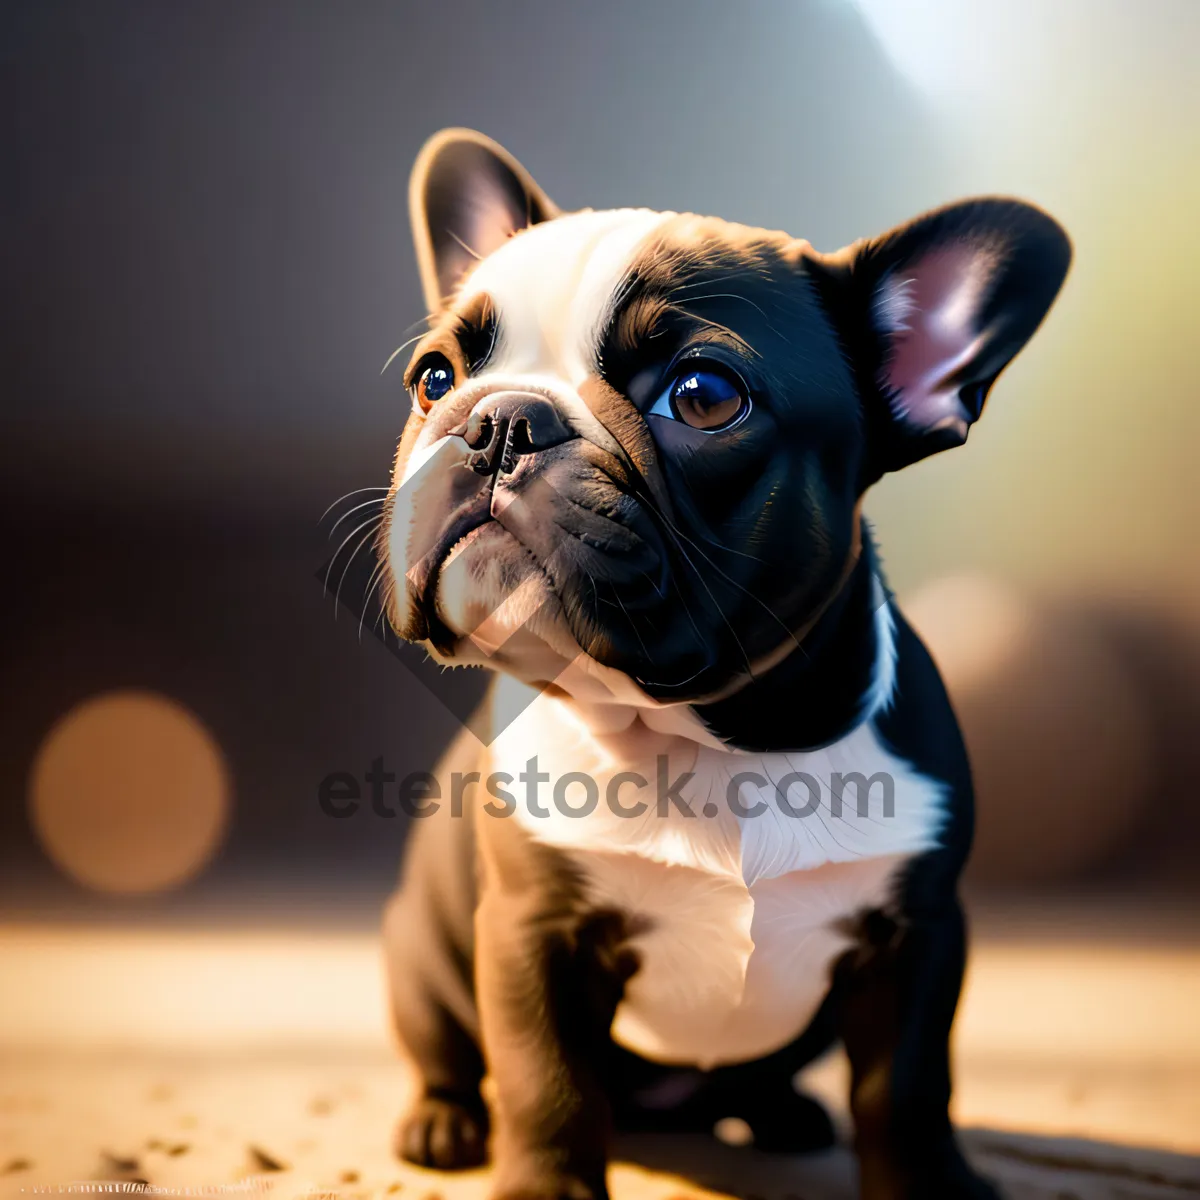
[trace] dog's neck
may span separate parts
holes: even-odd
[[[752,750],[808,750],[832,743],[873,715],[890,697],[894,675],[894,642],[889,598],[869,535],[864,525],[861,554],[840,591],[804,639],[776,665],[725,699],[694,707],[703,724],[729,745]]]
[[[651,699],[628,677],[580,655],[537,700],[560,710],[560,715],[602,743],[620,743],[628,752],[635,742],[647,750],[657,740],[682,741],[726,749],[759,751],[808,750],[832,743],[871,717],[890,697],[895,670],[891,611],[873,547],[865,527],[861,551],[840,590],[802,640],[776,664],[728,697],[703,705],[667,704]]]

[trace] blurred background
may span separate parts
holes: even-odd
[[[405,662],[332,600],[343,569],[352,592],[371,565],[347,543],[326,591],[317,576],[335,548],[323,510],[355,489],[382,486],[408,404],[398,372],[380,370],[423,313],[405,212],[408,170],[423,139],[445,125],[475,126],[508,146],[563,208],[635,205],[702,212],[789,231],[830,250],[965,194],[999,191],[1041,203],[1068,228],[1077,254],[1065,289],[1042,330],[997,387],[968,445],[883,482],[868,499],[893,587],[946,674],[976,765],[981,820],[969,889],[981,939],[965,1021],[968,1116],[1067,1128],[1193,1147],[1199,1123],[1200,588],[1196,315],[1200,308],[1200,6],[1193,0],[674,0],[215,3],[43,0],[0,5],[0,256],[2,260],[0,479],[4,590],[0,602],[0,923],[21,985],[6,997],[4,1045],[190,1047],[206,1019],[226,1045],[291,1045],[341,1029],[377,1050],[384,1036],[372,934],[405,837],[405,817],[325,816],[317,790],[331,772],[363,776],[375,758],[399,775],[431,765],[479,683],[463,674],[442,704]],[[235,940],[264,928],[287,934],[284,943]],[[1091,1051],[1117,1055],[1104,1087]]]
[[[1200,10],[1193,0],[1005,0],[792,0],[776,2],[321,4],[54,3],[4,5],[0,43],[4,400],[0,416],[5,575],[0,644],[0,905],[11,914],[134,918],[214,912],[361,916],[372,921],[404,836],[404,817],[331,820],[317,806],[319,781],[334,770],[362,774],[376,756],[400,774],[426,766],[457,722],[386,648],[335,607],[314,577],[335,547],[320,514],[348,491],[383,484],[407,405],[398,374],[380,369],[422,313],[406,216],[407,172],[423,139],[446,124],[476,126],[509,146],[563,207],[638,205],[708,212],[791,232],[829,250],[964,194],[995,191],[1034,199],[1063,221],[1077,246],[1073,274],[1041,333],[1007,374],[969,445],[884,482],[869,500],[893,583],[946,672],[976,758],[982,812],[976,880],[1022,887],[1103,882],[1153,890],[1195,887],[1200,819],[1195,787],[1200,696],[1200,500],[1192,460],[1200,423],[1192,359],[1200,286],[1200,75],[1194,70]],[[361,547],[346,586],[360,586],[370,547]]]

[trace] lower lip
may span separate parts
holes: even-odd
[[[437,542],[408,574],[409,581],[413,588],[420,606],[427,609],[433,598],[439,575],[449,556],[465,539],[490,522],[491,495],[490,490],[460,508],[453,516]]]
[[[482,537],[490,529],[496,526],[495,522],[489,519],[469,531],[454,544],[446,554],[436,569],[438,571],[444,570],[458,555]]]

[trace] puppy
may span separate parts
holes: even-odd
[[[395,1026],[419,1076],[420,1093],[397,1133],[402,1157],[441,1169],[480,1164],[490,1137],[497,1197],[602,1199],[611,1130],[710,1130],[720,1117],[742,1117],[760,1148],[792,1152],[829,1146],[834,1132],[824,1109],[792,1088],[793,1073],[838,1039],[848,1053],[861,1194],[868,1199],[995,1196],[964,1161],[951,1126],[948,1041],[965,962],[964,924],[955,887],[972,839],[972,787],[962,740],[935,666],[889,596],[862,512],[863,495],[883,474],[964,442],[996,378],[1038,326],[1065,278],[1071,247],[1061,227],[1032,205],[995,197],[960,202],[831,255],[787,235],[697,216],[637,209],[561,213],[509,153],[477,133],[449,129],[424,146],[411,179],[412,222],[431,328],[415,345],[405,379],[413,404],[400,441],[380,544],[392,626],[442,662],[494,668],[491,741],[463,732],[424,795],[385,928]]]

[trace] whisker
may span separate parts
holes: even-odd
[[[496,346],[498,338],[499,326],[499,320],[493,319],[491,323],[491,336],[488,350],[482,361],[485,364],[490,362]]]
[[[425,336],[425,331],[421,331],[404,342],[393,351],[389,356],[381,370],[380,375],[384,374],[398,355],[405,349]]]
[[[318,524],[323,521],[336,506],[346,500],[354,496],[368,492],[386,492],[390,490],[389,487],[384,487],[377,486],[373,487],[366,487],[355,489],[341,496],[328,506],[318,519]]]
[[[688,297],[689,301],[694,303],[713,299],[728,298],[742,301],[749,304],[766,317],[767,315],[764,309],[754,301],[748,297],[737,293],[707,293],[697,296],[693,295]]]
[[[693,540],[676,527],[662,512],[658,510],[657,514],[674,536],[687,542],[718,575],[733,587],[762,608],[788,636],[801,651],[807,655],[799,639],[786,623],[764,601],[743,585],[723,571],[715,561]],[[648,497],[644,500],[653,508],[653,499]]]
[[[685,314],[692,319],[700,322],[704,325],[717,330],[725,334],[737,344],[741,346],[745,353],[752,357],[761,357],[760,353],[735,331],[725,324],[708,319],[693,313]],[[678,309],[678,305],[672,307]]]
[[[702,548],[680,531],[659,507],[650,493],[648,486],[638,487],[638,483],[645,485],[645,481],[639,469],[630,456],[622,451],[622,455],[639,499],[667,530],[685,560],[695,573],[733,637],[744,659],[750,678],[754,677],[745,648],[725,613],[721,608],[703,576],[682,545],[685,539],[717,573],[731,585],[761,607],[784,631],[802,653],[806,653],[795,633],[766,603],[723,571]]]
[[[338,527],[355,513],[371,506],[379,506],[381,509],[387,499],[384,497],[374,497],[351,508],[336,521],[331,528],[328,537],[332,538]]]
[[[744,279],[754,279],[761,282],[771,282],[770,272],[764,267],[747,267],[720,276],[720,282],[725,284]],[[711,284],[715,281],[711,277],[699,279],[691,283],[682,283],[672,287],[669,292],[670,298],[675,298],[697,288]],[[772,291],[778,291],[773,286]]]
[[[407,334],[417,326],[421,324],[431,324],[434,320],[437,314],[432,312],[427,312],[408,325],[401,333]]]
[[[363,622],[373,594],[383,577],[383,573],[386,568],[386,561],[380,559],[368,579],[368,585],[361,612],[358,628],[358,638],[361,643],[363,628]]]
[[[444,230],[458,243],[460,247],[478,261],[483,261],[483,257],[476,251],[472,248],[460,237],[453,231],[453,230],[448,229]]]
[[[693,571],[697,579],[705,590],[718,614],[731,635],[743,659],[750,678],[755,679],[747,652],[736,631],[712,591],[702,573],[687,553],[672,523],[658,510],[651,497],[647,496],[643,499],[653,512],[663,521],[679,552]]]
[[[692,561],[677,538],[677,548],[691,567],[697,578],[712,602],[715,609],[731,635],[743,659],[747,673],[752,681],[755,677],[748,654],[737,632],[709,586],[702,573]]]
[[[748,552],[738,550],[726,545],[707,535],[701,535],[702,540],[723,553],[747,559],[762,565],[767,565],[765,560]]]
[[[647,571],[641,571],[640,573],[651,585],[656,594],[660,599],[664,599],[664,594],[652,576]]]
[[[636,623],[621,599],[619,590],[614,588],[613,593],[622,612],[636,636],[644,656],[649,661],[651,657]]]
[[[374,524],[377,529],[382,517],[373,517],[358,526],[341,542],[330,561],[326,571],[323,594],[327,595],[329,577],[339,555],[348,542],[362,530]],[[348,561],[352,562],[354,556],[358,551],[357,547]]]
[[[386,638],[387,631],[383,626],[384,621],[389,619],[388,615],[394,596],[394,579],[390,572],[385,571],[383,587],[380,594],[380,609],[371,629],[378,631],[380,636]]]
[[[350,568],[361,549],[377,531],[377,529],[370,529],[357,544],[348,559],[341,575],[335,597],[335,621],[337,612],[337,606],[340,599],[340,592]],[[366,524],[372,524],[369,520]]]
[[[705,590],[718,614],[731,635],[743,659],[750,678],[754,679],[753,670],[743,643],[712,591],[702,573],[687,553],[674,526],[658,508],[647,489],[638,498],[647,505],[651,513],[662,521],[681,555],[692,569],[701,585]],[[631,480],[645,482],[640,471],[627,453],[622,449],[622,457],[630,473]],[[688,612],[689,617],[695,628],[695,621]]]
[[[784,337],[771,323],[767,314],[763,308],[749,297],[735,293],[709,293],[699,296],[688,296],[689,303],[696,303],[702,301],[723,298],[735,299],[751,305],[764,317],[768,327],[778,337]]]

